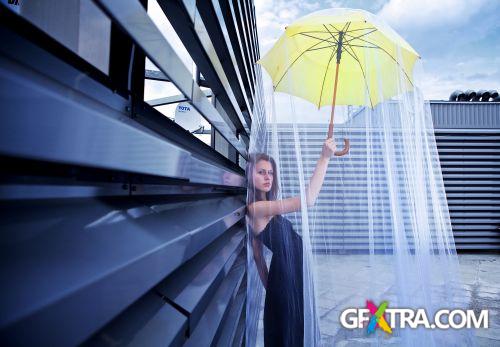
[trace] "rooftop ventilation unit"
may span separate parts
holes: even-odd
[[[495,90],[482,90],[476,91],[472,90],[468,90],[464,92],[460,90],[456,90],[449,96],[449,101],[468,102],[470,101],[475,102],[490,102],[488,101],[496,102],[500,102],[499,93]]]

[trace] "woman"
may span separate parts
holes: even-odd
[[[302,346],[304,337],[303,276],[302,239],[293,229],[290,221],[280,215],[284,214],[299,211],[301,207],[301,197],[297,196],[277,201],[278,183],[276,175],[276,164],[273,158],[263,153],[258,153],[250,156],[247,166],[248,192],[247,208],[248,212],[248,221],[252,231],[252,248],[259,275],[266,290],[264,313],[264,342],[266,346]],[[308,206],[314,205],[322,186],[330,158],[334,153],[336,148],[334,140],[330,138],[324,142],[323,149],[307,188],[305,199]],[[262,251],[262,244],[269,248],[273,254],[270,267],[268,271]]]

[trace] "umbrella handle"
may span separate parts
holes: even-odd
[[[340,151],[335,151],[333,154],[338,157],[341,157],[349,153],[350,146],[349,139],[345,138],[344,139],[344,149]],[[328,127],[328,137],[326,138],[331,138],[333,135],[333,123],[329,123],[331,124]]]
[[[344,148],[343,150],[334,152],[334,155],[337,156],[343,156],[347,154],[348,154],[350,147],[350,143],[349,139],[345,138],[344,139]],[[332,138],[333,134],[333,123],[330,123],[329,126],[328,134],[327,138]]]
[[[343,156],[347,154],[348,154],[350,147],[350,143],[349,139],[345,138],[344,139],[344,148],[343,150],[334,152],[334,155],[337,156]]]

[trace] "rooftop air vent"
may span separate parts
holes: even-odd
[[[470,101],[475,102],[490,102],[488,101],[496,102],[500,102],[499,93],[495,90],[482,90],[476,91],[472,90],[468,90],[464,92],[460,90],[456,90],[449,96],[449,101],[468,102]]]

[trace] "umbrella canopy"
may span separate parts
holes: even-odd
[[[413,88],[412,74],[413,66],[419,55],[409,44],[385,23],[367,11],[355,9],[329,9],[315,12],[299,19],[287,27],[284,33],[268,53],[258,61],[267,71],[271,77],[275,91],[288,93],[305,99],[320,107],[326,105],[364,105],[372,107],[384,100],[392,97],[402,90],[409,90]],[[336,72],[338,76],[338,91],[335,87]],[[334,90],[336,90],[336,99],[334,103]],[[398,76],[405,76],[401,79],[394,78]]]

